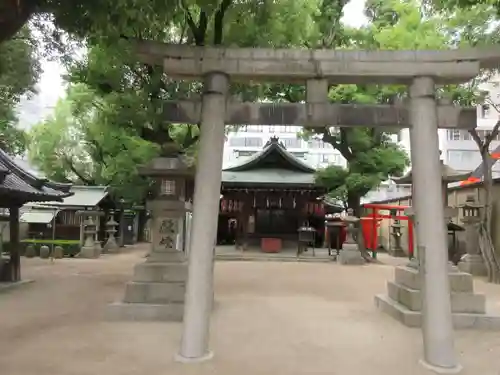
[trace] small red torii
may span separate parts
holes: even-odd
[[[372,209],[371,215],[367,216],[372,218],[371,222],[372,226],[370,235],[374,237],[369,240],[373,245],[372,251],[375,258],[377,243],[377,231],[378,223],[380,219],[395,219],[403,221],[408,221],[408,247],[409,257],[412,258],[414,253],[413,245],[414,241],[413,226],[411,220],[408,216],[404,214],[404,210],[410,208],[410,206],[404,205],[378,204],[374,203],[362,204],[365,209]],[[392,210],[398,212],[395,216],[388,214],[379,214],[378,210]],[[399,212],[403,211],[402,213]]]

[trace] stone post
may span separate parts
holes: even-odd
[[[354,216],[352,209],[347,209],[347,216],[342,219],[346,224],[346,238],[339,256],[339,260],[340,264],[347,265],[361,265],[366,263],[361,254],[358,243],[354,237],[355,234],[362,235],[358,228],[360,219]]]
[[[479,225],[481,222],[480,209],[484,207],[476,202],[474,196],[471,195],[467,197],[465,204],[461,208],[463,212],[463,216],[462,221],[465,228],[465,244],[466,254],[458,265],[458,267],[461,271],[469,273],[473,275],[482,276],[487,276],[487,269],[479,247]]]
[[[114,220],[113,216],[110,216],[110,218],[108,222],[106,222],[106,229],[105,231],[108,235],[106,242],[103,248],[103,253],[108,253],[113,251],[119,249],[119,247],[116,241],[115,234],[117,232],[116,227],[119,224]]]
[[[83,225],[84,243],[79,253],[79,257],[86,258],[98,258],[100,254],[97,250],[95,242],[95,235],[97,231],[97,227],[92,217],[93,216],[88,215],[86,219],[84,220]]]
[[[202,100],[200,136],[198,159],[196,170],[192,224],[189,255],[189,269],[187,285],[183,330],[180,351],[177,357],[179,361],[186,362],[201,361],[211,358],[212,354],[209,350],[209,326],[213,292],[213,246],[216,235],[219,205],[224,142],[224,137],[227,93],[229,88],[229,77],[222,73],[214,72],[204,76],[204,89]]]
[[[310,79],[306,81],[306,95],[307,117],[312,120],[319,118],[326,118],[326,105],[328,102],[328,93],[329,85],[328,80],[324,79]]]
[[[441,183],[442,179],[439,151],[437,113],[434,80],[429,77],[416,77],[410,87],[410,93],[411,143],[412,171],[414,178],[413,185],[414,193],[412,197],[416,215],[416,235],[419,249],[425,249],[427,253],[421,265],[423,269],[423,284],[424,294],[422,304],[422,328],[424,348],[424,357],[421,362],[426,367],[438,372],[458,372],[461,368],[456,357],[454,345],[450,293],[450,283],[448,277],[448,266],[447,235],[443,224],[445,221],[443,196]]]

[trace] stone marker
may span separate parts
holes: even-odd
[[[52,254],[54,259],[62,259],[64,256],[64,251],[63,247],[59,246],[55,246]]]
[[[30,244],[30,245],[27,246],[25,250],[25,257],[30,258],[32,258],[36,256],[36,251],[34,246]]]
[[[44,259],[48,259],[50,256],[50,248],[46,245],[42,245],[40,248],[40,258]]]

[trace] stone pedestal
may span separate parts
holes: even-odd
[[[348,216],[343,219],[346,223],[347,236],[339,255],[338,260],[340,264],[345,265],[360,265],[365,264],[365,261],[361,255],[357,241],[354,238],[354,234],[357,230],[357,225],[359,225],[359,218],[353,216],[352,210],[350,208],[348,211]],[[361,235],[361,231],[359,231],[358,235]]]
[[[152,236],[151,251],[145,262],[135,266],[133,280],[126,284],[125,294],[123,301],[110,305],[108,311],[110,319],[119,320],[167,321],[182,321],[184,310],[184,305],[187,274],[187,264],[185,260],[184,253],[176,249],[176,239],[179,229],[180,218],[185,214],[185,202],[181,201],[158,200],[148,202],[148,209],[152,209]]]
[[[462,259],[458,265],[458,268],[463,272],[469,273],[469,274],[477,276],[487,276],[487,269],[483,259],[480,254],[466,254]]]
[[[392,246],[388,248],[387,253],[392,256],[395,257],[407,257],[407,255],[401,247]]]
[[[422,279],[418,267],[406,266],[400,266],[395,269],[395,280],[387,283],[388,295],[377,295],[374,300],[378,308],[409,327],[420,327],[422,320]],[[458,329],[469,329],[500,330],[500,316],[488,314],[486,308],[486,297],[482,294],[474,293],[472,275],[462,272],[450,264],[448,275],[451,292],[451,305],[453,326]]]

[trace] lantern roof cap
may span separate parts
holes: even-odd
[[[441,174],[442,182],[450,183],[462,181],[467,179],[471,174],[471,172],[464,173],[457,171],[444,163],[443,160],[440,160],[441,170]],[[413,178],[412,169],[408,173],[401,177],[392,177],[391,179],[398,184],[413,184]]]
[[[154,177],[169,177],[184,176],[186,177],[194,175],[194,168],[187,163],[185,156],[181,153],[177,152],[169,155],[165,154],[154,158],[143,166],[139,167],[139,174],[143,176]]]

